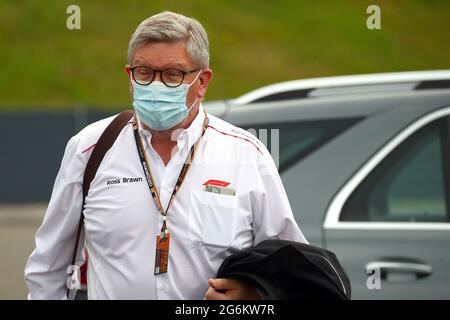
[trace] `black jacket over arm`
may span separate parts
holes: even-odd
[[[351,299],[351,289],[350,282],[343,268],[333,253],[327,250],[306,244],[291,241],[279,240],[266,240],[251,248],[248,248],[233,254],[224,260],[217,273],[217,278],[232,278],[244,281],[258,289],[264,299],[321,299],[325,300],[336,299]]]

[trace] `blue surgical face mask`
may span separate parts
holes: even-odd
[[[158,81],[154,81],[148,85],[140,85],[132,80],[134,101],[133,106],[140,120],[150,128],[159,131],[167,130],[174,127],[186,118],[198,99],[198,96],[190,107],[186,107],[186,99],[190,86],[199,78],[200,71],[194,80],[189,84],[183,84],[174,88],[169,87]]]

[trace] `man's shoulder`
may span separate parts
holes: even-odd
[[[79,132],[73,137],[78,141],[78,148],[80,153],[85,153],[93,148],[104,131],[117,115],[118,114],[99,120],[88,125]]]
[[[215,116],[208,115],[209,121],[208,127],[216,134],[220,136],[223,136],[225,140],[229,141],[229,143],[244,145],[245,146],[253,151],[256,151],[261,154],[265,153],[266,148],[262,142],[250,132],[242,128],[235,126],[230,123]]]

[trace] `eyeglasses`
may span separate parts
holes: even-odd
[[[200,70],[202,68],[198,68],[190,71],[185,71],[173,68],[161,70],[156,70],[149,67],[142,66],[129,67],[131,71],[133,79],[137,84],[144,85],[148,85],[154,81],[157,72],[159,72],[161,76],[161,80],[166,86],[171,87],[177,87],[181,85],[186,75]]]

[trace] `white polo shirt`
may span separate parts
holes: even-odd
[[[167,214],[167,227],[171,234],[168,270],[166,274],[154,275],[156,238],[162,224],[162,217],[156,207],[148,187],[138,155],[131,120],[124,128],[102,162],[91,185],[84,210],[86,247],[88,251],[88,299],[202,299],[208,287],[208,278],[214,278],[219,267],[225,258],[240,249],[252,246],[266,239],[273,238],[307,242],[295,221],[277,169],[269,153],[263,144],[248,132],[209,114],[209,125],[196,150],[192,165]],[[65,152],[44,220],[36,235],[36,246],[27,263],[25,273],[30,299],[66,299],[66,269],[70,264],[82,203],[82,182],[85,166],[98,138],[114,117],[109,117],[88,126],[69,140]],[[140,130],[150,167],[164,208],[166,208],[182,166],[191,147],[201,135],[204,115],[202,106],[189,128],[182,130],[176,138],[177,144],[171,160],[166,166],[151,145],[151,134],[144,129]],[[235,190],[235,196],[217,194],[204,191],[204,183],[211,179],[225,181]],[[83,260],[80,247],[77,265],[81,265]]]

